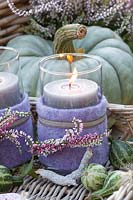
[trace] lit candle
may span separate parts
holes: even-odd
[[[0,109],[6,108],[12,106],[16,105],[16,104],[20,103],[21,97],[21,95],[19,89],[19,84],[17,75],[16,75],[12,73],[4,72],[0,72]]]
[[[71,84],[69,79],[62,79],[64,80],[59,80],[51,82],[45,85],[44,88],[43,92],[44,98],[46,105],[57,108],[80,108],[89,106],[98,102],[98,84],[95,82],[90,80],[84,79],[78,79],[72,84]]]

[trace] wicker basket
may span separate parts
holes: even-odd
[[[16,187],[12,189],[12,192],[20,192],[23,190],[27,192],[31,198],[31,200],[39,199],[44,200],[42,199],[49,200],[82,200],[86,198],[89,194],[89,192],[85,190],[81,184],[80,184],[76,187],[65,187],[56,185],[52,183],[47,180],[39,178],[38,179],[34,179],[30,177],[27,177],[24,182],[24,183],[20,188]],[[6,0],[0,0],[0,45],[6,45],[9,40],[15,37],[24,33],[24,28],[28,21],[28,17],[18,17],[12,13],[8,7]],[[114,118],[116,122],[114,128],[120,130],[121,134],[114,137],[120,137],[124,140],[128,140],[131,137],[133,137],[133,105],[125,105],[109,104],[108,106],[108,110],[109,116]],[[38,99],[30,97],[30,102],[33,119],[34,124],[36,124],[37,119],[36,106],[36,100]],[[18,8],[24,9],[29,8],[28,1],[29,0],[12,0]],[[132,196],[128,198],[128,194],[125,194],[124,198],[121,200],[132,200],[133,196]],[[129,144],[133,145],[133,142],[129,140]],[[133,190],[131,187],[129,193],[132,189],[132,192]],[[114,199],[112,200],[116,200],[118,199]]]
[[[23,185],[22,185],[19,187],[15,187],[10,191],[17,193],[22,193],[22,191],[26,192],[29,199],[27,200],[91,200],[90,195],[91,197],[91,192],[87,191],[83,186],[82,184],[78,184],[77,186],[63,186],[57,185],[51,182],[46,179],[43,179],[40,177],[36,179],[29,176],[25,178]],[[99,200],[118,200],[118,196],[119,198],[121,195],[121,199],[120,197],[119,200],[133,200],[133,185],[130,185],[130,186],[127,184],[123,186],[128,189],[124,191],[122,195],[120,189],[117,193],[119,192],[119,194],[117,194],[117,197],[113,198],[111,196],[107,198],[104,198],[100,197]]]
[[[22,34],[23,34],[24,27],[27,23],[28,19],[27,17],[19,17],[12,13],[7,4],[6,0],[0,0],[0,45],[6,45],[7,42],[11,39]],[[29,8],[28,1],[29,0],[13,0],[13,1],[18,8],[25,9]]]

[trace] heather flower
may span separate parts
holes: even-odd
[[[131,34],[133,29],[133,4],[132,0],[74,0],[76,1],[70,0],[29,0],[31,7],[30,11],[26,10],[23,11],[16,8],[12,0],[6,0],[11,10],[16,14],[20,16],[31,16],[31,22],[28,32],[39,35],[46,38],[52,39],[57,29],[66,24],[73,23],[81,23],[87,25],[99,25],[108,27],[116,31],[120,34],[125,33],[125,32]]]
[[[31,145],[31,152],[32,154],[40,156],[41,155],[47,156],[50,154],[52,154],[58,151],[62,151],[65,148],[85,147],[91,147],[96,146],[102,144],[103,140],[105,136],[108,137],[109,133],[110,132],[106,132],[102,134],[93,133],[95,134],[89,134],[89,133],[83,136],[80,136],[80,134],[83,130],[83,124],[81,120],[74,118],[73,120],[74,128],[72,129],[67,129],[65,135],[64,134],[63,138],[55,139],[49,139],[42,142],[37,141],[37,143],[33,143],[33,145]]]
[[[16,130],[14,129],[13,128],[16,122],[21,121],[22,118],[29,117],[30,113],[29,112],[25,112],[11,111],[10,109],[6,109],[5,113],[0,117],[0,141],[7,140],[9,140],[16,145],[16,146],[21,152],[21,147],[20,138],[24,138],[25,142],[25,143],[29,148],[31,153],[38,156],[42,155],[47,156],[54,153],[58,151],[62,151],[64,148],[87,147],[92,147],[101,144],[105,136],[108,136],[108,132],[103,134],[96,134],[98,133],[92,134],[87,134],[83,136],[80,136],[80,134],[83,130],[83,124],[81,120],[79,119],[73,118],[72,122],[73,122],[74,127],[71,129],[66,129],[65,134],[62,138],[54,139],[52,138],[44,141],[39,142],[39,141],[34,142],[31,136],[27,135],[25,132]]]
[[[6,109],[2,116],[0,118],[0,141],[7,140],[9,140],[16,145],[16,146],[21,152],[21,144],[19,140],[20,137],[26,138],[25,139],[26,144],[28,141],[28,145],[32,145],[30,144],[34,142],[33,141],[31,137],[32,136],[27,136],[25,132],[21,131],[19,131],[12,128],[17,125],[15,124],[22,121],[21,120],[22,118],[26,118],[30,116],[31,114],[28,112],[11,111],[10,109]]]

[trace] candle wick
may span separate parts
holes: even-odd
[[[71,74],[72,72],[72,67],[71,62],[69,62],[70,72]]]
[[[72,84],[70,82],[69,84],[69,90],[71,90],[71,88]]]

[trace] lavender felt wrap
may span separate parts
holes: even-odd
[[[100,118],[105,115],[105,116],[104,120],[100,123],[94,126],[84,129],[81,135],[84,135],[88,133],[97,133],[99,134],[104,133],[107,128],[106,108],[107,104],[106,98],[103,96],[98,104],[93,106],[83,108],[75,109],[58,109],[50,107],[47,106],[43,104],[43,102],[42,98],[39,98],[37,102],[37,110],[39,118],[56,121],[71,122],[73,119],[73,117],[80,119],[84,122],[96,120]],[[77,169],[84,154],[86,150],[87,149],[82,147],[80,148],[67,148],[60,152],[57,152],[47,157],[42,156],[40,157],[40,161],[49,168],[57,170],[59,172],[65,173],[65,174]],[[65,128],[58,128],[45,125],[39,120],[38,121],[38,139],[42,141],[52,138],[61,138],[64,136],[65,132]],[[90,162],[100,163],[101,164],[105,164],[108,159],[108,154],[109,150],[108,139],[104,138],[102,145],[93,148],[93,156]]]
[[[24,163],[29,160],[30,160],[31,156],[31,155],[29,152],[28,148],[25,143],[23,138],[22,138],[18,141],[20,141],[22,149],[22,153],[20,155],[20,153],[14,144],[8,140],[7,139],[1,142],[0,143],[0,164],[3,165],[4,165],[10,168],[15,167]],[[23,100],[21,103],[14,106],[10,107],[11,111],[16,111],[29,112],[30,110],[30,108],[28,96],[26,93]],[[32,121],[30,116],[25,122],[18,126],[13,129],[24,131],[27,135],[33,136]],[[0,116],[6,111],[3,109],[1,110],[0,111]]]

